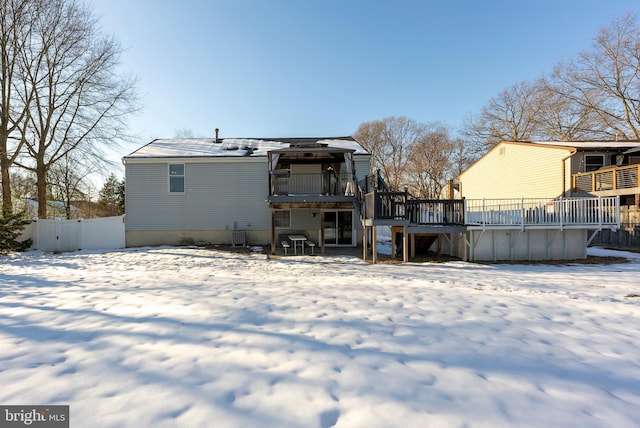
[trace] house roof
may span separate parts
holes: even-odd
[[[543,146],[548,146],[574,148],[580,150],[614,149],[623,149],[640,147],[640,141],[541,141],[519,142],[511,142],[505,141],[502,143],[533,144]]]
[[[640,153],[640,146],[633,148],[625,151],[624,154],[631,154]]]
[[[66,205],[67,204],[63,201],[51,200],[47,200],[47,205],[55,209],[65,209]],[[24,201],[25,205],[32,207],[38,207],[38,200],[30,198],[25,198]],[[71,211],[78,211],[78,208],[71,204],[70,203],[69,207]]]
[[[222,158],[245,157],[266,157],[268,152],[286,149],[293,147],[304,149],[305,145],[311,148],[321,144],[327,147],[342,151],[353,151],[354,155],[366,155],[370,154],[352,137],[328,137],[308,138],[222,138],[218,139],[210,138],[192,138],[156,139],[123,158],[125,161],[129,159],[168,158]]]

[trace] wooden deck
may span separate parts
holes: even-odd
[[[513,229],[540,228],[557,229],[572,228],[595,229],[620,228],[620,207],[619,198],[615,196],[602,197],[540,199],[521,198],[513,199],[451,199],[431,200],[411,199],[406,192],[388,192],[372,192],[365,195],[363,214],[363,225],[368,226],[388,225],[410,227],[417,231],[422,226],[428,227],[439,226],[445,230],[449,227],[482,228],[509,228]]]
[[[406,192],[377,191],[365,194],[364,209],[364,219],[374,222],[378,225],[386,224],[391,225],[438,225],[443,226],[464,225],[464,199],[414,199]]]
[[[364,259],[368,258],[367,248],[371,239],[373,263],[376,263],[376,226],[390,226],[395,233],[402,233],[403,261],[409,260],[409,250],[413,253],[416,235],[438,235],[438,243],[443,239],[452,242],[454,234],[464,233],[468,231],[507,230],[518,230],[525,234],[527,230],[592,230],[594,234],[598,231],[607,229],[616,230],[620,228],[620,200],[619,196],[572,198],[540,199],[456,199],[428,200],[412,199],[407,192],[374,191],[366,194],[364,198],[362,223],[365,230],[363,235]]]

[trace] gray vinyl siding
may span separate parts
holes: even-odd
[[[364,159],[360,159],[354,156],[355,171],[357,179],[361,180],[370,175],[370,157],[368,156]]]
[[[240,229],[270,229],[271,216],[266,201],[268,194],[268,171],[266,159],[262,162],[258,161],[240,162],[236,159],[226,161],[194,163],[185,162],[185,194],[170,194],[168,190],[168,163],[182,163],[178,160],[155,163],[127,163],[126,168],[126,230],[233,230],[234,226]]]
[[[291,212],[291,229],[304,230],[319,230],[321,226],[320,219],[320,215],[313,216],[312,213],[314,212],[319,213],[320,209],[292,209]]]
[[[611,158],[620,152],[616,151],[606,151],[602,150],[598,151],[593,151],[583,150],[585,151],[580,151],[573,156],[571,160],[571,173],[576,174],[586,172],[586,156],[604,156],[604,167],[615,166],[615,159]]]

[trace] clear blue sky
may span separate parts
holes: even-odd
[[[131,128],[140,138],[139,144],[123,149],[128,152],[156,138],[174,137],[178,130],[188,129],[196,136],[213,136],[216,126],[224,137],[334,136],[353,134],[362,122],[402,115],[423,122],[439,121],[456,130],[467,115],[478,112],[490,98],[514,83],[532,79],[552,70],[554,64],[589,48],[600,27],[629,11],[640,14],[639,0],[444,0],[438,1],[312,0],[89,0],[105,32],[114,35],[125,49],[122,70],[138,76],[143,112],[131,118]]]

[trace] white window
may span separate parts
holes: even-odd
[[[185,164],[169,164],[169,193],[185,193]]]
[[[275,228],[290,228],[291,220],[290,215],[290,211],[286,210],[274,210],[274,224]]]

